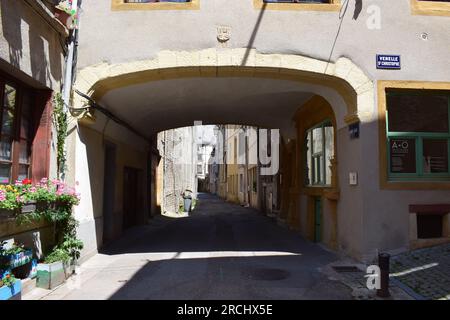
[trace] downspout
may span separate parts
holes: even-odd
[[[63,109],[64,113],[68,114],[69,112],[70,97],[74,78],[74,72],[75,68],[74,59],[76,56],[76,50],[78,39],[78,26],[75,26],[69,37],[68,49],[67,53],[65,71],[65,75],[63,85],[62,93],[63,105]],[[71,11],[76,13],[78,17],[76,18],[78,19],[77,23],[79,23],[79,7],[81,7],[81,0],[72,0],[72,6]],[[65,171],[63,168],[60,178],[64,181],[66,177],[65,176]],[[65,142],[64,147],[65,153],[67,153],[67,145]]]
[[[63,88],[62,93],[64,104],[64,112],[68,112],[69,108],[68,108],[70,101],[70,97],[72,86],[73,77],[74,69],[74,59],[76,47],[77,37],[78,39],[78,28],[75,27],[72,32],[69,38],[68,51],[66,61],[65,74]],[[78,12],[78,4],[79,0],[72,0],[72,11]]]

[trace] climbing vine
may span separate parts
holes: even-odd
[[[68,127],[67,116],[66,112],[64,110],[64,102],[61,93],[56,93],[53,100],[54,104],[53,113],[53,120],[54,124],[57,134],[57,170],[59,179],[64,174],[66,167],[66,160],[65,141],[67,137],[67,131]]]

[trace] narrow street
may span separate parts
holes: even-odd
[[[304,240],[297,234],[277,225],[254,210],[225,202],[214,196],[204,194],[199,197],[199,205],[190,217],[180,218],[159,217],[153,220],[150,225],[127,230],[123,237],[83,264],[77,276],[71,278],[66,284],[41,298],[46,299],[351,299],[350,290],[339,282],[329,280],[320,272],[319,268],[337,259],[334,255],[311,243]]]

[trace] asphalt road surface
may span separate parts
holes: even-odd
[[[227,299],[234,300],[255,299],[351,299],[351,290],[339,282],[330,280],[319,271],[321,267],[336,260],[336,256],[317,245],[304,240],[297,233],[281,227],[255,210],[228,203],[212,195],[201,194],[198,207],[189,217],[179,218],[157,217],[148,225],[130,229],[125,232],[122,238],[109,245],[100,253],[83,264],[78,275],[71,278],[65,285],[46,295],[44,299]]]

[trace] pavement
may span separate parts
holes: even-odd
[[[322,268],[339,260],[335,254],[316,244],[306,241],[297,233],[279,226],[255,210],[228,203],[214,196],[202,194],[197,208],[191,215],[177,218],[160,216],[152,219],[148,225],[126,230],[121,238],[84,263],[65,284],[52,291],[36,289],[22,299],[65,300],[79,299],[83,300],[126,299],[184,299],[188,300],[217,299],[237,300],[312,299],[353,299],[351,288],[338,279],[324,273]]]
[[[415,298],[422,300],[450,300],[450,244],[436,246],[429,248],[425,248],[412,251],[397,255],[391,258],[391,279],[394,279],[412,291]]]

